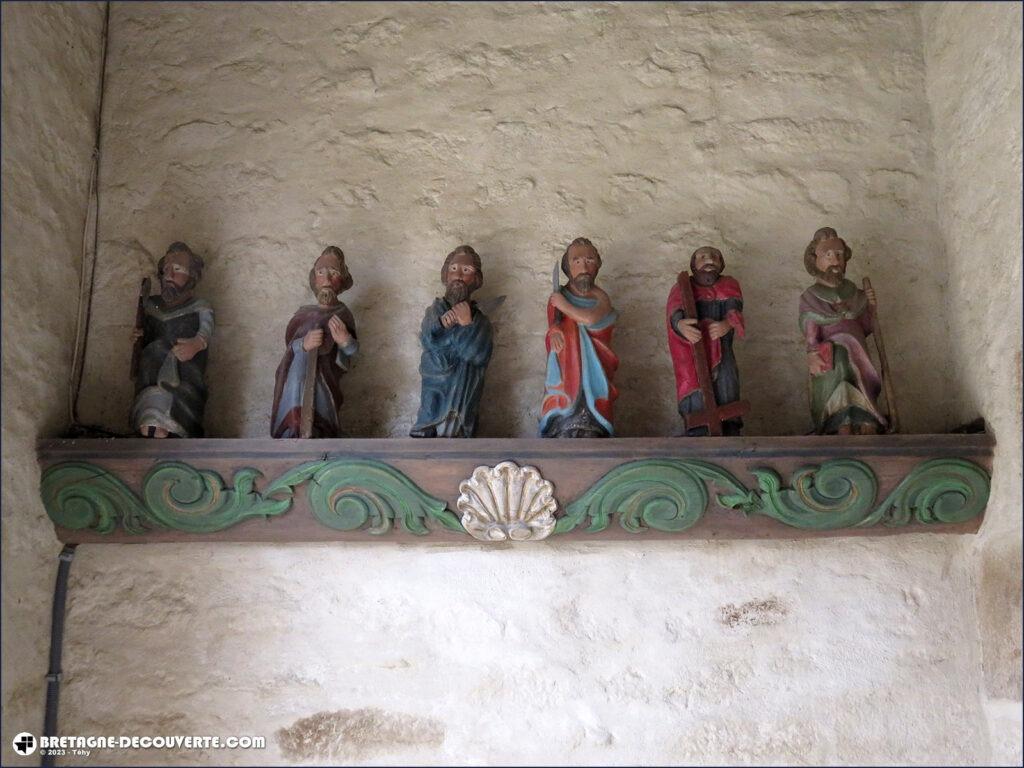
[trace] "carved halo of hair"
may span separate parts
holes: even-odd
[[[838,239],[842,241],[844,245],[845,261],[848,262],[852,257],[852,251],[844,239],[839,238],[836,230],[831,227],[824,227],[817,230],[814,234],[810,242],[805,249],[804,256],[804,263],[806,271],[813,276],[818,276],[819,272],[816,263],[816,248],[819,243],[828,239]]]
[[[450,265],[453,259],[459,255],[466,255],[470,257],[477,274],[476,288],[478,289],[482,286],[484,277],[482,269],[482,261],[480,257],[473,247],[464,244],[457,247],[447,255],[443,264],[440,274],[442,284],[446,285],[446,276]]]
[[[692,273],[696,272],[696,257],[703,252],[709,252],[716,256],[723,270],[725,266],[724,256],[718,248],[711,246],[701,246],[692,253],[690,261],[690,272]]]
[[[194,286],[201,278],[203,269],[205,265],[202,257],[192,251],[186,243],[180,241],[176,241],[169,245],[164,256],[159,259],[156,269],[158,280],[162,277],[164,265],[168,256],[175,254],[186,254],[188,257],[188,267],[190,278],[190,286]]]
[[[600,254],[598,250],[591,240],[585,237],[577,237],[567,246],[561,258],[561,269],[565,275],[571,278],[569,266],[569,252],[572,247],[576,245],[586,246],[592,249],[597,259],[598,269],[600,269],[602,262]]]
[[[322,252],[317,260],[327,255],[331,255],[338,259],[342,276],[342,285],[339,292],[343,292],[353,287],[354,281],[347,267],[343,251],[339,247],[332,245],[328,245]],[[316,261],[313,266],[310,270],[309,275],[309,285],[311,290],[314,294],[317,292],[315,280]]]

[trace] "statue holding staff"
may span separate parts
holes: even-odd
[[[816,280],[801,296],[799,306],[799,324],[806,343],[808,372],[810,376],[810,407],[815,430],[819,434],[877,434],[888,429],[890,420],[880,411],[879,402],[883,381],[869,354],[866,337],[877,331],[875,292],[867,282],[864,291],[845,277],[847,265],[852,255],[851,249],[830,227],[817,232],[804,255],[805,268]]]
[[[359,347],[353,315],[347,306],[338,299],[339,294],[352,287],[353,279],[346,265],[343,252],[337,246],[328,246],[316,260],[309,274],[309,286],[318,303],[301,307],[290,320],[285,333],[286,349],[276,373],[274,398],[271,414],[271,435],[275,438],[319,438],[338,437],[340,428],[339,411],[342,403],[341,378],[349,369]]]

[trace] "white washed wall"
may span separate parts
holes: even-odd
[[[63,4],[4,3],[0,9],[2,31],[2,161],[3,189],[0,222],[2,244],[3,372],[2,403],[2,623],[2,718],[0,763],[14,763],[13,737],[21,731],[39,732],[42,726],[51,600],[59,546],[39,499],[35,437],[52,435],[66,427],[68,378],[70,374],[81,247],[95,129],[103,9],[99,3]],[[38,765],[38,754],[29,761]]]
[[[1021,87],[1022,17],[1020,5],[946,3],[921,6],[927,67],[927,91],[934,117],[936,165],[941,184],[940,223],[949,248],[948,272],[951,339],[963,396],[956,409],[961,419],[984,413],[999,443],[993,478],[993,492],[984,529],[976,542],[977,597],[984,666],[984,691],[996,763],[1021,764],[1022,503],[1021,490],[1021,259],[1022,237],[1021,200]]]

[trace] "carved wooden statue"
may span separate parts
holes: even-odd
[[[352,287],[353,280],[340,247],[327,246],[309,272],[309,285],[317,300],[317,304],[303,306],[294,314],[287,327],[285,337],[287,347],[276,373],[275,392],[271,417],[271,433],[273,438],[326,438],[339,436],[339,409],[342,403],[341,380],[358,350],[354,318],[348,307],[338,299],[339,294]]]
[[[482,263],[479,255],[469,245],[462,245],[447,255],[441,270],[441,281],[445,288],[445,296],[437,298],[425,312],[420,331],[421,354],[420,371],[422,384],[420,406],[416,422],[409,435],[419,438],[446,437],[473,437],[476,432],[485,374],[493,349],[491,323],[481,307],[469,297],[483,285]]]
[[[741,434],[743,413],[749,409],[748,403],[740,401],[739,373],[733,349],[734,337],[744,338],[743,300],[740,285],[734,278],[722,275],[725,266],[723,254],[715,247],[705,246],[695,250],[690,259],[690,273],[682,272],[670,292],[666,308],[668,340],[676,381],[678,410],[685,420],[686,436],[724,435],[737,436]]]
[[[876,434],[886,429],[888,421],[879,408],[882,380],[868,352],[867,338],[875,329],[874,310],[876,299],[873,289],[862,290],[844,276],[852,250],[830,227],[816,232],[804,255],[805,268],[817,281],[801,295],[799,306],[799,325],[806,341],[807,365],[810,377],[810,405],[815,431],[820,434]]]
[[[138,352],[133,357],[133,377],[135,381],[135,396],[130,418],[133,430],[147,437],[202,437],[207,388],[204,378],[207,361],[207,349],[214,329],[214,312],[208,301],[194,297],[193,292],[202,274],[204,261],[183,242],[174,242],[156,265],[161,292],[155,296],[148,296],[148,279],[140,299],[139,315],[133,336]]]
[[[612,380],[619,361],[611,347],[611,340],[618,313],[612,307],[607,293],[595,284],[602,259],[592,241],[581,237],[572,241],[555,268],[552,293],[547,306],[548,329],[546,339],[548,361],[539,431],[542,437],[608,437],[614,435],[613,404],[618,395]],[[558,266],[569,278],[568,285],[561,287],[558,275]]]

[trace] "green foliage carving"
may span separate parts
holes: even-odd
[[[326,526],[339,530],[347,531],[359,529],[369,524],[368,533],[383,534],[391,529],[393,521],[399,521],[404,529],[413,534],[424,535],[430,532],[424,521],[430,518],[449,530],[464,532],[458,518],[446,508],[446,502],[426,494],[403,474],[386,464],[370,460],[338,460],[322,463],[313,470],[309,490],[310,504],[317,519]],[[307,465],[308,472],[314,465]]]
[[[74,530],[91,530],[103,534],[112,532],[120,522],[130,519],[135,526],[145,511],[137,497],[117,478],[105,470],[85,462],[66,462],[48,468],[42,475],[41,494],[44,507],[52,521],[56,524]]]
[[[792,474],[789,488],[784,488],[781,478],[773,469],[757,468],[751,470],[761,489],[760,504],[751,510],[771,517],[796,528],[816,530],[829,530],[862,525],[868,519],[876,498],[878,486],[876,476],[869,466],[857,460],[838,459],[827,461],[822,465],[802,467]]]
[[[125,518],[125,528],[135,534],[152,527],[168,528],[193,533],[205,533],[217,531],[230,527],[249,517],[269,517],[282,514],[289,509],[291,502],[264,498],[254,490],[254,480],[262,475],[256,469],[244,468],[235,473],[231,489],[226,487],[220,475],[212,471],[198,470],[183,462],[161,462],[149,472],[143,483],[144,516],[139,523]]]
[[[652,459],[631,462],[612,469],[583,495],[568,506],[566,515],[558,521],[554,533],[563,533],[574,529],[586,519],[591,519],[586,532],[599,532],[607,528],[613,515],[617,515],[621,526],[626,530],[635,533],[651,528],[662,531],[677,532],[688,529],[698,521],[707,509],[709,499],[706,482],[715,484],[729,492],[718,497],[718,502],[724,506],[746,509],[756,504],[756,498],[726,470],[699,460],[675,459]]]
[[[963,459],[935,459],[926,461],[915,467],[879,505],[875,506],[878,484],[875,474],[867,464],[856,460],[834,459],[820,465],[800,468],[792,476],[789,489],[783,487],[781,478],[774,470],[761,468],[751,470],[760,485],[759,504],[748,511],[766,515],[794,527],[812,530],[831,530],[848,527],[862,527],[880,524],[895,526],[906,525],[913,519],[922,524],[963,522],[979,515],[987,505],[990,483],[989,474],[978,465]]]
[[[919,465],[877,506],[878,479],[869,465],[854,459],[835,459],[794,471],[787,488],[778,472],[769,468],[752,468],[759,490],[749,490],[728,471],[703,461],[678,459],[653,459],[630,462],[613,469],[566,509],[566,515],[560,518],[554,533],[570,532],[589,518],[588,532],[605,531],[614,515],[625,530],[636,533],[649,528],[669,532],[686,531],[705,514],[709,501],[708,484],[726,491],[715,496],[719,506],[767,516],[792,527],[809,530],[832,530],[881,524],[893,526],[905,525],[914,520],[922,524],[963,522],[979,515],[986,507],[989,491],[989,475],[979,466],[964,459],[932,459]]]
[[[326,460],[302,464],[274,480],[260,494],[253,486],[262,473],[250,467],[237,470],[229,488],[217,472],[197,469],[182,462],[159,462],[142,481],[142,500],[119,479],[105,469],[83,462],[67,462],[50,467],[43,473],[41,487],[43,504],[54,523],[71,529],[110,533],[119,526],[129,533],[138,534],[157,529],[171,529],[194,533],[207,533],[226,529],[250,517],[273,517],[290,510],[297,487],[309,481],[309,499],[315,515],[325,525],[340,530],[354,530],[369,525],[368,531],[377,535],[389,531],[395,519],[409,532],[422,535],[430,532],[424,522],[430,518],[449,530],[463,531],[458,518],[446,509],[445,502],[427,495],[398,470],[380,462],[365,460]]]
[[[758,488],[751,491],[726,469],[699,460],[665,458],[634,461],[615,467],[565,509],[554,530],[562,534],[586,524],[588,534],[606,530],[616,516],[622,528],[635,534],[649,529],[677,533],[692,527],[707,511],[712,486],[720,492],[715,496],[718,506],[770,517],[795,528],[826,531],[850,527],[964,522],[979,515],[986,508],[991,484],[987,471],[965,459],[933,459],[920,463],[878,504],[878,479],[869,465],[854,459],[834,459],[795,470],[787,487],[779,473],[767,467],[752,468]],[[225,529],[251,517],[275,517],[290,510],[297,488],[307,484],[310,506],[320,523],[337,530],[385,534],[397,524],[410,534],[425,535],[436,525],[455,532],[465,532],[457,516],[393,467],[374,460],[323,459],[292,468],[268,484],[261,493],[254,486],[261,473],[251,467],[237,470],[228,487],[218,473],[175,461],[157,463],[143,480],[141,498],[111,472],[86,462],[64,462],[44,471],[40,488],[44,506],[55,525],[105,534],[120,528],[135,535],[162,528],[204,534]]]
[[[969,520],[982,513],[987,505],[990,489],[990,478],[987,472],[978,465],[964,459],[933,459],[918,465],[889,495],[875,512],[886,525],[905,525],[913,518],[922,523],[957,523]]]

